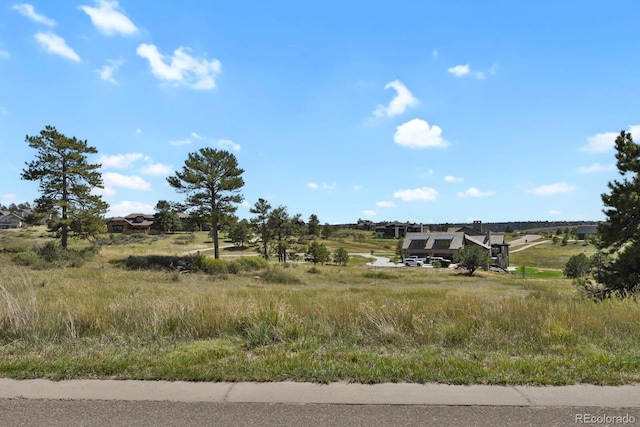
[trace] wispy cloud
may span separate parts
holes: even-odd
[[[188,138],[185,139],[179,140],[171,140],[170,139],[169,144],[175,146],[180,146],[190,144],[193,142]]]
[[[403,83],[398,80],[396,80],[389,83],[385,86],[385,90],[391,88],[395,89],[396,95],[385,108],[385,106],[379,105],[373,113],[376,117],[386,116],[390,117],[401,114],[409,107],[417,105],[419,102],[406,87]]]
[[[586,167],[581,167],[577,169],[581,173],[587,173],[585,174],[611,171],[616,169],[616,165],[612,164],[602,165],[598,163],[596,163]]]
[[[77,7],[86,13],[90,18],[94,26],[102,33],[110,36],[116,34],[127,35],[131,35],[139,31],[133,23],[121,10],[117,1],[103,0],[97,0],[95,3],[96,7],[82,5]]]
[[[196,132],[192,132],[191,135],[194,139],[202,140],[206,139],[205,138],[201,136],[197,133]]]
[[[210,90],[216,88],[215,78],[221,71],[221,63],[217,59],[209,60],[196,58],[187,53],[190,49],[182,47],[178,48],[173,52],[173,56],[168,57],[160,53],[155,45],[151,44],[140,44],[136,51],[139,56],[148,60],[152,72],[159,80],[175,86],[179,86],[183,85],[196,90]]]
[[[470,71],[469,64],[465,64],[467,65],[458,65],[451,67],[447,69],[448,72],[455,75],[457,77],[461,77],[467,75]]]
[[[11,57],[10,56],[10,53],[8,51],[4,50],[0,50],[0,59],[7,58]]]
[[[401,190],[393,193],[393,198],[398,198],[405,202],[416,201],[433,201],[437,199],[438,194],[436,190],[432,188],[426,187],[421,187],[421,188]]]
[[[444,180],[447,182],[462,182],[464,181],[463,178],[457,177],[450,175],[448,175],[444,177]]]
[[[66,43],[64,39],[51,32],[45,33],[39,32],[34,37],[45,51],[76,62],[81,62],[79,55],[70,47]]]
[[[123,217],[129,214],[134,213],[154,213],[154,206],[146,203],[134,201],[123,201],[118,203],[111,205],[107,215],[115,217]]]
[[[167,176],[171,174],[174,170],[173,166],[169,165],[165,165],[160,163],[153,163],[143,167],[140,171],[140,173],[147,175],[163,176]]]
[[[556,183],[547,185],[543,185],[529,190],[527,191],[536,195],[550,195],[575,191],[578,188],[563,182],[560,183]]]
[[[495,64],[487,71],[475,71],[471,69],[469,64],[465,64],[463,65],[458,65],[448,68],[447,71],[452,74],[459,78],[467,76],[470,76],[481,80],[486,78],[488,74],[489,75],[495,75],[500,65]]]
[[[561,213],[561,211],[553,209],[549,210],[548,213],[550,215],[554,215],[554,216],[562,214]]]
[[[376,216],[377,213],[375,211],[371,210],[363,210],[362,213],[364,216],[373,217],[371,216]]]
[[[360,191],[362,188],[362,186],[358,184],[357,184],[352,187],[354,191]]]
[[[103,169],[109,168],[120,169],[124,169],[128,168],[131,164],[143,158],[143,154],[139,153],[128,153],[126,154],[120,154],[108,156],[109,155],[101,155],[98,159],[98,163],[101,164]]]
[[[384,208],[390,208],[397,207],[397,206],[394,202],[390,201],[378,201],[377,203],[376,201],[376,206]]]
[[[99,75],[102,80],[115,84],[117,84],[117,82],[113,76],[113,75],[119,68],[124,62],[124,60],[108,60],[109,63],[103,66],[99,70],[95,70]]]
[[[238,144],[232,141],[233,140],[220,139],[217,143],[218,147],[225,149],[229,149],[236,152],[241,150],[241,146]]]
[[[140,177],[135,175],[125,175],[118,173],[112,172],[108,172],[103,174],[104,184],[105,188],[120,187],[135,190],[151,190],[151,184]]]
[[[441,137],[442,130],[438,125],[430,126],[427,121],[416,118],[398,126],[393,140],[399,145],[414,148],[446,147],[449,144]]]
[[[36,12],[34,6],[30,4],[17,4],[11,8],[17,11],[24,16],[37,23],[52,27],[56,25],[55,20],[49,18],[44,15],[40,14]]]
[[[472,187],[462,192],[458,192],[458,197],[473,197],[478,198],[483,197],[487,197],[495,195],[495,191],[482,191],[474,187]]]
[[[587,145],[580,148],[581,151],[585,151],[593,153],[597,153],[606,152],[614,149],[615,145],[615,139],[621,134],[618,132],[605,132],[596,134],[587,138]],[[640,125],[632,125],[628,127],[628,132],[632,133],[632,138],[636,141],[640,140]]]
[[[307,187],[313,190],[321,189],[331,191],[329,190],[333,190],[337,187],[335,182],[330,184],[324,182],[320,185],[316,183],[312,182],[311,182],[307,184]]]

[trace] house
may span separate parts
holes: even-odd
[[[27,219],[32,215],[32,211],[29,209],[23,209],[12,212],[8,211],[0,211],[0,229],[11,229],[22,228],[27,226]]]
[[[119,217],[111,218],[107,223],[107,228],[109,233],[122,233],[126,234],[141,233],[147,234],[152,231],[155,219],[154,215],[138,213],[134,213],[123,217]]]
[[[597,230],[597,225],[581,225],[576,228],[576,233],[578,241],[579,240],[587,240],[589,236],[597,235],[598,231]]]
[[[390,223],[379,225],[375,227],[375,238],[394,239],[403,238],[408,233],[413,233],[422,231],[422,224],[393,222]]]
[[[441,257],[446,259],[453,260],[457,251],[468,245],[474,245],[490,251],[492,260],[492,265],[505,269],[509,266],[509,245],[505,243],[503,235],[493,235],[489,232],[485,234],[481,233],[482,225],[481,221],[475,221],[472,227],[467,226],[456,228],[451,228],[445,232],[429,232],[407,233],[403,245],[404,257],[417,256],[422,258]]]

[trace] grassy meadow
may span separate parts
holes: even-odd
[[[559,260],[592,247],[546,243],[511,255],[513,264],[526,265],[525,275],[478,271],[472,278],[454,270],[405,268],[367,268],[367,258],[352,256],[347,267],[293,263],[282,266],[256,258],[254,249],[224,248],[225,262],[200,261],[207,273],[181,271],[178,266],[187,251],[202,251],[211,246],[205,233],[130,237],[106,236],[99,251],[68,262],[39,263],[29,249],[44,246],[50,239],[42,230],[0,231],[0,376],[16,378],[92,378],[215,381],[265,381],[436,382],[458,384],[620,384],[640,382],[640,306],[636,301],[614,299],[598,303],[580,298],[570,280],[558,275]],[[353,253],[394,253],[395,241],[379,241],[357,235],[344,235],[325,242],[332,250],[341,246]]]

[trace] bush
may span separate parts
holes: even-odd
[[[587,276],[591,267],[591,261],[584,253],[580,253],[571,257],[566,264],[563,273],[566,277],[574,279],[582,277]]]
[[[290,272],[278,267],[268,269],[262,277],[265,281],[269,283],[290,284],[298,284],[302,281],[296,276]]]

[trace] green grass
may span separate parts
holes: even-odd
[[[570,281],[546,265],[526,267],[524,279],[520,274],[499,274],[480,271],[470,277],[453,271],[428,269],[371,269],[365,266],[366,258],[354,257],[346,267],[291,263],[285,266],[255,264],[255,270],[229,270],[230,260],[215,267],[227,266],[223,274],[177,274],[169,270],[128,270],[115,261],[135,257],[174,256],[177,245],[169,238],[105,247],[97,256],[80,267],[38,270],[13,265],[10,253],[0,253],[0,375],[15,378],[96,378],[213,381],[275,381],[434,382],[464,384],[626,384],[640,381],[640,305],[631,300],[611,300],[600,303],[580,299]],[[0,233],[1,247],[16,237]],[[206,238],[197,234],[193,245],[205,244]]]
[[[527,248],[521,251],[510,253],[510,263],[511,265],[562,270],[570,257],[584,252],[589,257],[597,251],[593,245],[586,245],[582,242],[575,243],[571,242],[564,246],[559,242],[555,244],[548,242]]]

